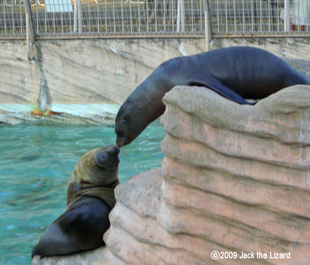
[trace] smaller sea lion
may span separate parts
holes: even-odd
[[[117,146],[111,145],[105,148],[92,150],[81,157],[74,169],[67,188],[67,206],[66,211],[51,224],[47,228],[43,234],[39,242],[33,249],[32,254],[32,258],[36,255],[42,257],[65,255],[79,252],[96,248],[104,244],[103,235],[110,226],[108,216],[115,203],[114,189],[119,183],[118,174],[119,154],[120,150]]]

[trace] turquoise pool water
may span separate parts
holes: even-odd
[[[45,228],[60,215],[65,211],[66,188],[74,166],[82,155],[93,148],[103,147],[115,143],[114,127],[110,127],[82,125],[35,124],[27,124],[13,125],[0,125],[0,247],[0,264],[31,264],[31,249],[36,244]],[[122,148],[120,155],[119,177],[121,182],[138,173],[149,169],[159,167],[163,156],[160,149],[160,142],[166,133],[157,121],[152,124],[130,145]]]

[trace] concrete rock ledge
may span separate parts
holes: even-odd
[[[36,260],[32,264],[98,264],[146,264],[308,264],[310,255],[310,86],[295,86],[283,90],[261,101],[254,106],[239,105],[223,98],[208,89],[195,87],[176,87],[163,98],[167,108],[161,120],[167,134],[160,146],[165,155],[161,168],[138,174],[125,183],[116,188],[117,203],[110,215],[111,227],[104,236],[107,246],[92,252],[65,257]],[[211,255],[213,250],[237,252],[237,258],[212,260]],[[254,252],[254,259],[239,259],[242,253]],[[275,259],[277,253],[283,253],[283,259]],[[257,252],[264,254],[267,258],[257,256]]]

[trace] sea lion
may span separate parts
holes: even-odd
[[[114,188],[119,184],[118,175],[119,154],[120,150],[117,146],[111,145],[105,148],[92,150],[81,157],[74,169],[67,188],[67,206],[66,211],[51,224],[47,228],[43,234],[39,242],[33,249],[32,254],[32,258],[36,255],[40,255],[41,257],[65,255],[92,249],[104,245],[103,235],[110,225],[108,215],[115,204]]]
[[[308,79],[300,73],[290,67],[286,62],[274,55],[261,49],[248,47],[230,47],[190,56],[174,58],[165,62],[155,69],[151,75],[135,89],[122,105],[116,117],[115,124],[115,132],[117,136],[116,144],[121,147],[130,143],[153,121],[161,115],[165,109],[162,99],[165,94],[174,87],[178,85],[197,86],[204,86],[213,90],[219,94],[239,104],[252,104],[244,99],[262,99],[278,91],[283,88],[298,84],[309,84]]]

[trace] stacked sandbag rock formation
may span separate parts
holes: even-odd
[[[163,98],[167,108],[161,120],[167,134],[161,145],[164,156],[161,169],[155,169],[138,174],[125,183],[116,188],[117,203],[110,215],[111,227],[104,236],[107,247],[95,251],[97,262],[102,256],[102,262],[97,264],[203,264],[307,264],[310,259],[310,86],[295,86],[283,90],[259,102],[255,106],[239,105],[223,98],[208,89],[195,87],[176,87]],[[214,251],[233,253],[230,258],[222,259],[214,256]],[[82,254],[83,262],[91,262],[91,254]],[[242,253],[250,253],[247,260],[241,259]],[[45,264],[54,264],[51,259],[47,259]],[[63,257],[58,264],[69,264],[64,262]]]

